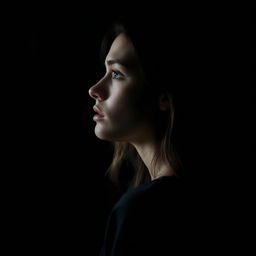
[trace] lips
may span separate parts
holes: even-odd
[[[104,119],[104,115],[99,108],[95,105],[94,104],[93,109],[97,114],[93,116],[93,120],[97,122],[105,120]]]
[[[97,113],[102,117],[104,117],[104,115],[99,108],[95,105],[93,106],[93,110]]]

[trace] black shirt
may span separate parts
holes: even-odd
[[[106,229],[103,246],[101,252],[101,256],[152,255],[170,255],[176,249],[181,250],[181,247],[186,243],[188,234],[190,229],[188,223],[188,203],[186,189],[184,189],[184,185],[179,179],[174,176],[164,176],[127,191],[114,206],[109,217]]]

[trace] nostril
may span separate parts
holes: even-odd
[[[99,98],[99,94],[94,92],[93,91],[92,96],[95,100],[96,99]]]
[[[89,94],[91,97],[92,98],[99,101],[102,101],[102,99],[100,95],[100,94],[90,89],[89,92]]]

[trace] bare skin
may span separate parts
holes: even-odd
[[[160,160],[158,161],[156,166],[159,171],[157,178],[153,174],[152,160],[155,153],[158,149],[155,133],[155,126],[153,120],[155,111],[150,103],[151,99],[146,96],[146,92],[143,86],[143,74],[134,48],[131,42],[124,34],[120,34],[114,41],[106,57],[105,63],[106,67],[106,72],[103,78],[96,84],[89,89],[89,95],[96,100],[96,106],[102,115],[101,119],[96,120],[95,133],[98,138],[110,141],[123,141],[132,144],[135,148],[148,169],[152,180],[160,177],[174,175],[169,165]],[[167,109],[165,101],[159,99],[159,109],[164,112]]]

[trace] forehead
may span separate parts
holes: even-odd
[[[121,33],[121,34],[117,36],[113,42],[109,51],[106,57],[106,60],[115,59],[119,59],[125,61],[129,61],[137,59],[136,53],[134,47],[132,43],[124,33]]]

